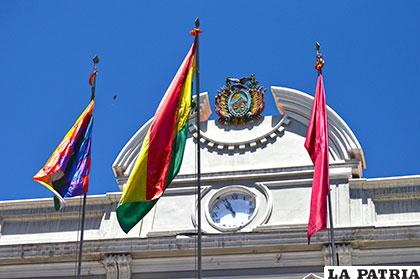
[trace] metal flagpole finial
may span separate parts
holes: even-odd
[[[321,52],[320,51],[320,46],[321,46],[319,42],[317,42],[315,43],[316,53],[316,59],[315,68],[320,74],[321,72],[323,67],[325,63],[325,61]]]
[[[99,62],[100,61],[99,56],[95,55],[92,60],[94,64],[93,67],[93,71],[90,76],[89,79],[89,84],[91,87],[91,99],[92,101],[95,97],[96,78],[97,69],[97,65]]]
[[[316,42],[315,45],[317,53],[318,54],[319,54],[320,44],[319,42]]]
[[[99,56],[95,55],[92,60],[93,60],[94,65],[95,64],[98,64],[100,60],[99,61]]]
[[[97,63],[98,65],[100,60],[98,55],[95,55],[92,59],[92,60],[94,64],[94,71],[96,71],[97,67]]]
[[[202,33],[202,31],[199,27],[200,25],[200,21],[198,17],[195,20],[195,27],[194,29],[190,31],[190,33],[192,36],[196,36]]]

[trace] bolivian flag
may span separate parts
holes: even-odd
[[[55,150],[44,166],[32,179],[38,182],[45,186],[54,193],[55,199],[55,206],[57,210],[62,206],[65,198],[73,197],[87,193],[88,187],[90,167],[91,141],[91,136],[93,121],[94,100],[92,100],[88,106],[80,116]]]
[[[148,213],[162,195],[167,185],[169,185],[179,171],[182,161],[187,136],[192,97],[192,83],[195,66],[196,52],[196,39],[165,94],[156,112],[149,130],[143,142],[141,150],[117,208],[117,218],[122,229],[127,233]]]

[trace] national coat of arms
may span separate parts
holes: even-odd
[[[216,112],[219,116],[219,121],[223,124],[244,124],[252,120],[259,119],[264,108],[264,94],[266,89],[260,86],[254,75],[248,77],[244,77],[240,79],[228,77],[226,80],[226,84],[218,91],[218,94],[215,99],[215,106]]]

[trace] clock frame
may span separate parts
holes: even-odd
[[[259,202],[255,193],[251,191],[247,188],[243,186],[229,186],[221,189],[215,192],[212,196],[207,204],[205,211],[206,218],[209,224],[214,228],[220,231],[237,231],[241,229],[250,224],[256,215],[258,211],[259,206]],[[212,217],[212,211],[215,205],[222,202],[224,205],[223,198],[234,197],[235,193],[239,196],[246,197],[252,199],[254,205],[254,209],[252,213],[246,221],[240,224],[235,224],[232,226],[224,226],[220,223],[216,223]],[[237,218],[234,216],[232,211],[232,218]],[[242,213],[241,211],[237,213]]]

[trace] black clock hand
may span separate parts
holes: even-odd
[[[229,201],[228,200],[224,200],[224,204],[227,209],[231,212],[233,217],[235,217],[236,213],[233,209]]]

